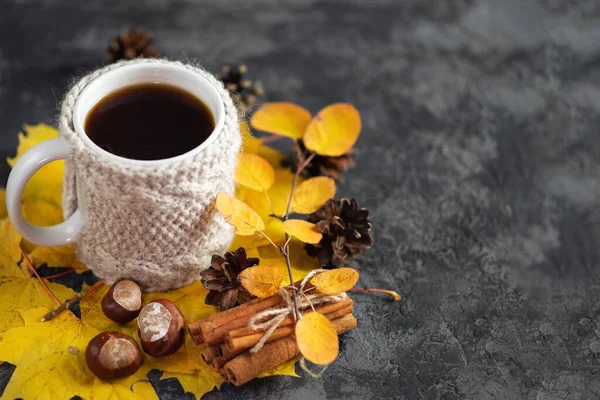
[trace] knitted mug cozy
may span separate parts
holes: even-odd
[[[160,291],[185,286],[198,278],[200,271],[209,266],[211,254],[225,252],[233,237],[233,230],[216,211],[215,198],[218,192],[234,194],[233,177],[241,141],[237,112],[227,91],[211,74],[195,66],[154,59],[138,59],[114,64],[101,68],[78,80],[70,89],[63,100],[59,121],[60,135],[69,142],[72,152],[65,161],[63,212],[66,219],[79,207],[84,212],[86,223],[77,239],[77,255],[96,275],[110,284],[125,278],[136,280],[145,291]],[[74,129],[73,118],[74,107],[81,92],[92,80],[116,68],[126,65],[147,62],[176,64],[202,76],[217,90],[224,103],[225,113],[224,127],[212,143],[193,156],[171,163],[154,166],[136,165],[105,157],[88,147]]]

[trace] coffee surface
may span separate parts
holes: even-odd
[[[207,139],[215,128],[215,122],[211,112],[203,102],[188,92],[180,88],[165,84],[149,83],[125,87],[109,94],[94,106],[87,116],[84,129],[89,138],[100,147],[109,152],[125,158],[141,160],[155,160],[168,158],[183,154],[197,147]]]

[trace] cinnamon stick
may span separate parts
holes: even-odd
[[[294,336],[290,335],[281,339],[268,343],[257,353],[245,352],[226,363],[221,370],[221,374],[227,381],[232,383],[238,387],[250,381],[260,374],[273,368],[296,356],[299,352],[298,346]],[[332,321],[338,335],[343,333],[356,327],[357,323],[355,318],[352,314],[348,314]]]
[[[209,346],[213,346],[218,344],[223,341],[225,335],[228,331],[246,326],[251,317],[257,313],[269,308],[272,308],[282,303],[283,299],[278,294],[270,297],[262,299],[255,299],[239,306],[200,320],[188,324],[188,330],[195,344],[200,344],[204,342]]]
[[[315,311],[319,312],[325,315],[344,308],[348,306],[353,304],[353,300],[348,297],[339,301],[331,303],[326,303],[315,308]],[[245,326],[245,327],[237,329],[232,330],[227,333],[227,337],[238,337],[245,336],[257,333],[266,330],[255,331]],[[295,319],[290,315],[281,323],[279,327],[291,326],[295,324]],[[313,311],[309,307],[308,311],[303,313],[303,315]]]
[[[213,346],[211,347],[206,347],[201,353],[201,357],[205,363],[209,364],[213,359],[217,357],[222,356],[221,349],[219,346]]]
[[[217,357],[212,360],[211,361],[209,365],[210,365],[213,370],[218,371],[222,368],[227,361],[222,357]]]
[[[253,334],[237,337],[231,337],[227,336],[225,341],[221,348],[221,350],[225,359],[230,359],[246,350],[250,349],[258,343],[264,335],[264,332],[254,332]],[[295,330],[295,326],[278,327],[267,340],[267,343],[274,341],[293,334]],[[353,310],[353,305],[350,304],[344,308],[340,309],[324,315],[330,320],[334,320],[347,314],[351,314]]]

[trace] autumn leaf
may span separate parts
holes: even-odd
[[[301,139],[307,127],[311,121],[311,116],[310,112],[303,108],[292,103],[282,102],[275,102],[273,103],[267,103],[258,108],[254,113],[251,119],[251,124],[253,128],[278,135],[285,136],[295,139]]]
[[[39,169],[28,182],[24,190],[22,199],[25,201],[32,199],[44,200],[49,202],[58,206],[62,205],[62,192],[64,168],[64,162],[60,160],[51,163]],[[39,143],[59,136],[56,129],[44,124],[39,124],[33,126],[25,125],[22,133],[19,133],[19,142],[16,156],[12,158],[6,158],[8,163],[12,168],[19,158],[28,150]]]
[[[286,157],[285,155],[269,146],[263,144],[262,140],[252,136],[250,129],[247,123],[244,121],[240,123],[240,129],[242,136],[242,152],[255,154],[259,155],[268,161],[274,167],[280,166],[282,162]]]
[[[7,215],[6,200],[6,190],[2,188],[0,188],[0,219],[4,219]]]
[[[20,310],[27,310],[36,307],[56,308],[56,305],[44,290],[38,280],[25,275],[21,270],[14,272],[15,276],[9,277],[0,277],[0,332],[6,331],[12,328],[18,327],[23,325],[23,321],[20,315]],[[44,279],[44,283],[61,302],[73,297],[76,293],[71,289],[62,285],[50,282]]]
[[[324,108],[314,117],[306,128],[306,132],[302,138],[306,148],[320,155],[336,157],[346,153],[350,150],[357,140],[361,129],[361,120],[359,112],[350,104],[346,103],[337,103]]]
[[[312,257],[308,256],[304,248],[305,244],[295,239],[290,241],[288,249],[291,263],[293,280],[298,281],[302,280],[307,274],[321,266],[316,257]],[[259,256],[261,260],[261,264],[277,267],[284,276],[287,276],[287,265],[285,260],[280,254],[278,249],[276,249],[271,245],[266,246],[262,246],[258,248]]]
[[[318,292],[325,295],[333,295],[348,291],[355,286],[359,278],[359,274],[357,270],[350,268],[340,268],[322,272],[315,276],[310,281],[310,283],[315,286]]]
[[[320,242],[323,236],[315,224],[302,220],[292,219],[284,222],[283,224],[283,228],[285,232],[294,237],[305,243],[315,244]]]
[[[296,325],[295,332],[296,339],[301,353],[306,359],[315,364],[324,365],[332,363],[337,357],[339,350],[339,342],[335,327],[332,324],[322,313],[314,312],[306,315],[299,320]]]
[[[15,229],[8,218],[0,219],[0,259],[5,258],[17,262],[21,260],[21,250],[20,248],[21,236]]]
[[[334,180],[328,177],[315,177],[302,182],[295,190],[292,199],[291,208],[294,212],[302,214],[310,214],[321,208],[327,201],[335,196],[336,189]]]
[[[231,196],[224,193],[218,193],[216,203],[217,208],[229,224],[235,227],[235,233],[239,235],[253,235],[258,231],[262,231],[265,227],[264,221],[262,219],[253,209],[243,202]]]
[[[275,172],[270,163],[258,155],[247,153],[239,153],[239,161],[235,173],[235,181],[240,184],[258,191],[262,191],[270,189],[273,185],[275,178]]]
[[[49,399],[67,399],[77,395],[83,398],[106,399],[158,399],[150,384],[136,384],[131,392],[130,387],[133,382],[145,379],[148,369],[143,366],[136,374],[129,377],[108,382],[98,381],[87,367],[84,354],[89,340],[99,332],[87,327],[70,312],[65,312],[48,322],[40,322],[41,317],[50,310],[46,308],[35,308],[20,312],[26,326],[15,328],[0,334],[0,353],[5,361],[18,365],[3,394],[8,398]]]
[[[278,292],[282,281],[283,281],[283,275],[279,269],[275,267],[263,265],[259,265],[245,269],[237,276],[244,288],[253,295],[262,298],[271,296]]]

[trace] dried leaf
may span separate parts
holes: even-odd
[[[298,345],[301,353],[306,359],[315,364],[324,365],[332,363],[337,357],[339,350],[339,343],[337,334],[335,329],[331,322],[322,313],[314,312],[304,316],[296,325],[295,332]]]
[[[260,156],[255,154],[245,153],[239,153],[239,161],[235,173],[235,181],[240,184],[258,191],[262,191],[270,189],[273,185],[275,178],[275,171],[269,162]]]
[[[6,200],[6,190],[2,188],[0,188],[0,219],[4,219],[7,215]]]
[[[361,120],[359,112],[351,104],[345,103],[337,103],[324,108],[315,116],[307,127],[303,139],[306,148],[321,155],[328,156],[340,156],[348,152],[356,142],[360,133],[361,127]]]
[[[316,244],[321,240],[323,236],[316,225],[312,223],[302,220],[293,219],[283,222],[283,228],[285,232],[294,237],[305,243]]]
[[[238,277],[243,287],[253,295],[261,298],[268,297],[277,293],[283,279],[283,275],[278,268],[270,266],[258,266],[248,268],[242,271]]]
[[[310,214],[321,208],[327,201],[335,196],[336,188],[334,180],[328,177],[315,177],[305,181],[298,185],[294,192],[291,205],[291,208],[294,212],[302,214]]]
[[[311,279],[310,283],[316,287],[319,292],[325,295],[333,295],[348,291],[355,286],[359,278],[359,274],[357,270],[350,268],[339,268],[320,273]]]
[[[62,190],[63,184],[64,162],[61,160],[50,163],[36,172],[28,182],[23,193],[23,201],[34,199],[39,199],[47,201],[58,206],[62,205]],[[19,143],[16,156],[12,158],[7,158],[8,164],[13,167],[22,154],[35,145],[43,141],[58,137],[58,131],[50,126],[42,124],[31,126],[26,124],[23,129],[23,133],[19,133]]]
[[[303,108],[292,103],[282,102],[276,102],[274,103],[266,103],[256,110],[251,119],[251,124],[253,128],[278,135],[285,136],[296,139],[302,138],[305,131],[311,120],[311,116],[310,112]]]
[[[224,193],[218,193],[216,203],[217,208],[229,224],[236,228],[235,233],[242,236],[253,235],[258,231],[262,231],[265,227],[264,221],[262,219],[253,209],[243,202],[231,196]]]
[[[158,399],[150,383],[139,383],[130,388],[134,382],[145,380],[150,368],[145,364],[132,376],[107,382],[103,382],[96,378],[87,367],[85,360],[85,349],[90,339],[99,332],[95,329],[86,326],[70,312],[63,312],[49,322],[40,322],[41,317],[48,312],[48,308],[41,307],[19,312],[25,326],[17,327],[0,334],[0,353],[3,359],[17,366],[3,394],[7,398],[46,399],[67,399],[77,395],[83,398],[104,399]],[[70,347],[77,348],[78,352],[69,352]]]

